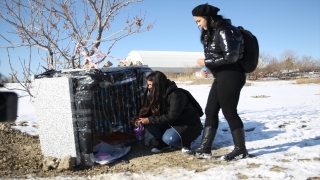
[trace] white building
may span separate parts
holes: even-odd
[[[190,70],[195,69],[199,69],[199,67],[197,67],[197,59],[200,58],[204,58],[204,53],[202,52],[189,52],[167,51],[135,51],[135,50],[130,52],[127,56],[125,60],[127,62],[131,62],[134,64],[139,64],[139,62],[143,64],[144,65],[146,65],[155,71],[156,70],[164,72],[172,72],[176,73],[183,72],[190,72]]]

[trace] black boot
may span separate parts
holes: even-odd
[[[233,131],[232,130],[232,135],[234,143],[235,148],[234,149],[231,153],[228,154],[223,156],[223,159],[228,161],[232,160],[236,160],[241,159],[248,157],[248,153],[246,148],[245,145],[245,136],[244,129],[242,128],[240,128]]]
[[[212,144],[217,131],[217,129],[216,129],[211,126],[206,126],[208,127],[204,127],[202,139],[201,144],[199,147],[192,151],[193,154],[198,158],[203,158],[210,159],[212,158],[211,149]]]

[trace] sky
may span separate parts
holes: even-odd
[[[235,26],[242,26],[250,31],[257,37],[259,42],[260,52],[265,53],[277,58],[281,56],[285,51],[290,50],[294,51],[299,57],[304,56],[310,56],[315,60],[320,60],[320,1],[316,0],[243,0],[241,1],[229,0],[152,0],[146,0],[141,3],[135,3],[120,15],[119,18],[133,17],[137,14],[146,14],[145,24],[155,23],[153,28],[149,31],[144,33],[131,35],[116,43],[109,55],[117,58],[124,59],[132,50],[151,51],[172,51],[203,52],[202,46],[199,40],[200,32],[191,14],[192,9],[200,4],[208,3],[221,9],[219,14],[230,19]],[[11,53],[12,66],[20,75],[22,71],[19,60],[29,60],[28,51],[22,48],[15,48]],[[7,77],[10,71],[6,49],[0,48],[0,72]],[[0,34],[9,39],[14,40],[20,40],[6,32],[13,28],[0,19]],[[33,61],[30,68],[35,72],[40,60],[33,54]],[[124,20],[115,20],[114,27],[122,27]],[[99,48],[102,52],[106,52],[109,46],[102,44]],[[2,38],[0,41],[1,48],[7,45]],[[118,61],[111,59],[107,59],[117,65]]]
[[[295,84],[295,81],[256,81],[252,82],[248,81],[252,86],[245,86],[242,90],[238,107],[238,111],[239,115],[243,121],[245,130],[252,130],[245,133],[248,152],[255,157],[239,160],[234,162],[212,166],[207,170],[202,172],[189,171],[181,168],[167,168],[164,173],[158,174],[132,172],[131,174],[126,173],[107,174],[103,174],[90,177],[57,177],[54,179],[107,179],[116,180],[120,179],[127,180],[155,179],[164,180],[179,179],[184,180],[191,179],[202,180],[215,178],[225,180],[234,179],[238,179],[236,175],[239,173],[248,177],[248,179],[270,179],[274,180],[295,179],[306,179],[309,177],[320,177],[320,107],[320,88],[319,84]],[[18,115],[16,122],[27,122],[25,126],[12,126],[13,129],[35,136],[39,134],[38,130],[32,126],[37,125],[36,113],[35,109],[28,96],[19,98]],[[230,152],[233,148],[232,137],[230,131],[224,131],[229,129],[228,125],[221,112],[219,115],[220,122],[218,131],[212,147],[214,149],[225,149]],[[177,82],[177,86],[189,90],[198,101],[200,105],[204,108],[210,87],[208,84],[200,85],[188,85],[188,82]],[[199,146],[201,139],[201,135],[199,138],[193,142],[192,148]],[[282,167],[283,171],[277,171],[271,170],[278,167]],[[20,95],[26,95],[26,92],[15,90]],[[16,84],[8,84],[11,88],[19,86]],[[269,96],[266,98],[253,98],[263,96]],[[205,115],[200,118],[204,123]],[[252,165],[255,168],[247,168]]]

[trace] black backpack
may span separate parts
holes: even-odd
[[[204,114],[202,109],[200,105],[197,101],[188,90],[181,88],[177,88],[180,90],[186,95],[188,99],[192,104],[194,107],[195,108],[197,109],[199,117],[203,116],[203,114]]]
[[[258,64],[259,56],[259,46],[257,38],[248,30],[245,29],[241,26],[238,27],[238,28],[241,32],[243,36],[244,40],[244,49],[243,56],[242,58],[238,60],[242,67],[246,73],[250,73],[254,71],[256,68]]]

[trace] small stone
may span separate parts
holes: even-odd
[[[193,160],[194,158],[195,157],[191,157],[187,158],[187,160]]]

